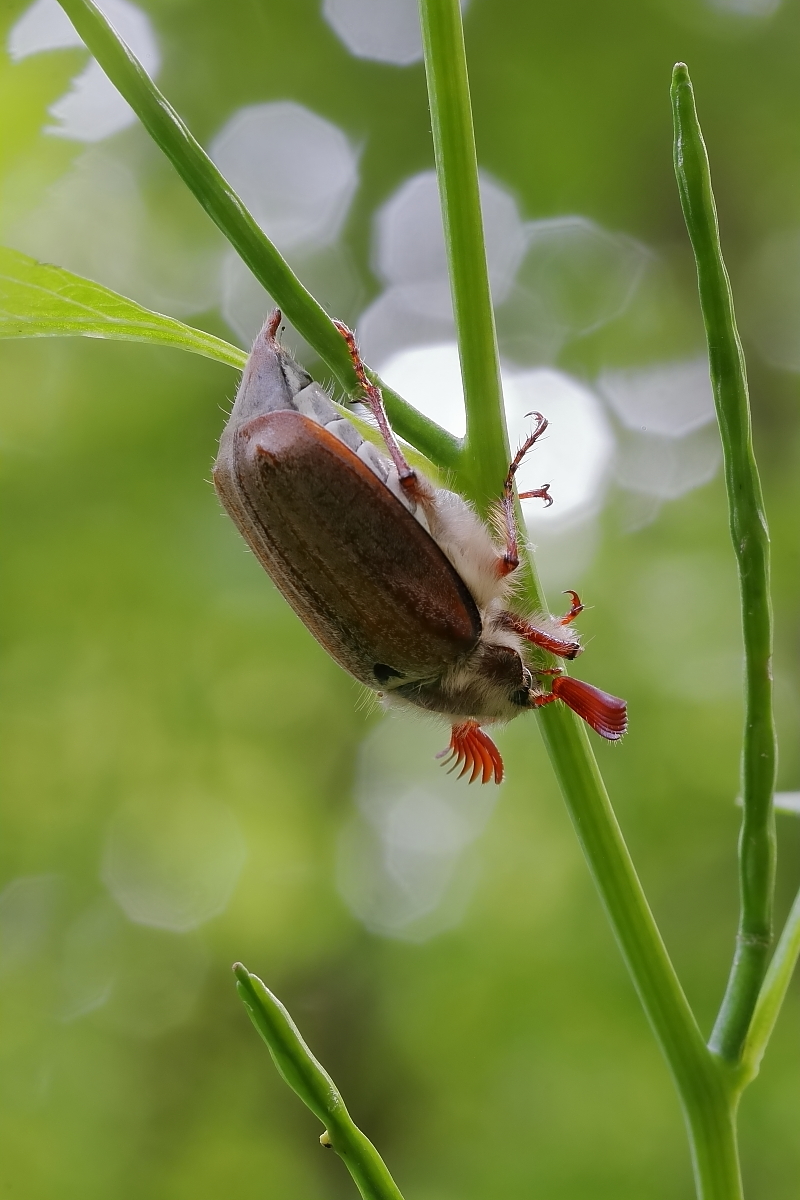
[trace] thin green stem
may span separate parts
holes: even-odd
[[[354,1123],[335,1084],[305,1043],[287,1010],[258,977],[252,974],[239,962],[233,967],[237,980],[237,989],[253,1023],[267,1045],[274,1062],[283,1079],[326,1127],[320,1140],[323,1146],[333,1148],[348,1168],[364,1200],[402,1200],[401,1194],[376,1149]]]
[[[730,1114],[733,1087],[719,1061],[708,1052],[654,921],[612,809],[584,728],[572,713],[555,704],[541,711],[540,721],[545,743],[579,838],[634,983],[676,1081],[692,1139],[699,1195],[705,1200],[735,1200],[740,1194],[732,1183],[739,1177]],[[420,0],[433,132],[468,418],[464,473],[472,499],[484,506],[496,495],[507,468],[508,450],[479,204],[478,182],[459,3],[455,0]],[[533,567],[526,583],[528,601],[537,608],[542,601]]]
[[[308,292],[158,88],[92,0],[59,0],[83,41],[216,225],[288,318],[316,352],[351,398],[357,398],[359,393],[353,365],[343,340],[327,313]],[[460,450],[460,442],[382,384],[387,409],[397,433],[444,467],[456,468]]]
[[[731,535],[738,564],[745,663],[745,713],[742,762],[743,819],[739,846],[740,918],[736,949],[724,999],[710,1041],[711,1048],[730,1062],[738,1061],[766,970],[772,935],[772,915],[775,869],[775,836],[772,800],[775,784],[777,751],[772,702],[772,616],[769,585],[769,538],[759,478],[753,451],[749,399],[744,358],[735,319],[731,287],[722,254],[707,154],[696,112],[693,91],[686,66],[678,63],[673,72],[672,97],[675,132],[674,159],[682,206],[696,261],[700,299],[708,344],[710,370],[723,448]]]
[[[544,740],[581,844],[634,983],[684,1099],[697,1087],[704,1088],[703,1079],[713,1070],[713,1064],[652,915],[614,813],[583,724],[569,710],[553,705],[541,711],[541,726]]]
[[[433,140],[463,384],[467,422],[462,474],[471,480],[472,497],[483,512],[499,495],[509,458],[505,421],[496,419],[503,409],[499,362],[484,239],[476,153],[460,4],[457,0],[419,0]]]
[[[741,1175],[738,1156],[736,1121],[739,1093],[730,1090],[727,1080],[721,1075],[716,1088],[712,1085],[708,1090],[705,1103],[694,1107],[687,1115],[688,1130],[697,1190],[698,1200],[742,1200],[743,1196]]]
[[[762,985],[742,1053],[742,1069],[747,1082],[755,1077],[758,1072],[763,1055],[772,1033],[785,997],[800,954],[800,891],[795,900],[777,945]]]
[[[586,730],[572,713],[552,706],[541,711],[542,734],[574,825],[639,997],[672,1073],[684,1113],[689,1138],[698,1200],[741,1200],[742,1193],[736,1141],[735,1116],[740,1080],[727,1063],[708,1051],[660,935],[623,838],[588,741]]]

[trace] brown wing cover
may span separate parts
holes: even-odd
[[[428,533],[352,451],[320,425],[293,411],[277,411],[247,421],[235,432],[230,454],[218,462],[214,480],[222,501],[270,576],[308,629],[338,663],[360,681],[376,688],[388,672],[373,673],[377,664],[408,680],[439,674],[443,666],[473,648],[481,633],[479,612],[465,584]]]

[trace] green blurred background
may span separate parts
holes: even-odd
[[[441,729],[384,718],[308,636],[220,513],[208,476],[236,377],[228,368],[165,349],[74,339],[2,344],[2,849],[0,853],[0,1110],[3,1195],[35,1200],[108,1198],[343,1197],[355,1194],[342,1165],[317,1147],[318,1126],[280,1081],[235,995],[229,964],[240,958],[284,1000],[409,1198],[687,1197],[692,1187],[678,1104],[595,895],[531,717],[499,735],[509,777],[498,792],[444,783],[431,755],[446,740]],[[800,440],[800,5],[794,0],[574,0],[570,5],[472,0],[465,17],[479,155],[498,206],[498,316],[504,357],[527,389],[548,389],[569,433],[562,487],[576,498],[568,515],[533,527],[554,609],[570,584],[585,598],[583,676],[629,699],[632,731],[618,749],[592,740],[659,923],[705,1030],[721,996],[736,924],[737,763],[741,718],[736,582],[702,364],[702,330],[671,164],[670,69],[678,58],[689,62],[712,162],[723,235],[749,356],[756,441],[773,535],[781,789],[800,789],[798,658]],[[408,183],[433,166],[429,122],[411,9],[395,0],[310,0],[147,0],[134,14],[134,34],[159,59],[158,82],[204,145],[233,146],[231,174],[265,161],[268,191],[273,150],[289,183],[262,220],[333,313],[359,325],[372,358],[448,343],[440,275],[411,277],[418,230]],[[44,1],[2,4],[0,241],[67,266],[245,345],[268,304],[226,258],[224,243],[141,130],[107,100],[58,109],[88,61]],[[742,1104],[743,1169],[750,1196],[796,1197],[800,1175],[800,996],[794,984],[760,1077]],[[779,816],[778,911],[785,914],[800,873],[798,818]],[[435,359],[411,358],[408,394],[436,411]],[[259,111],[274,132],[261,147],[229,132],[242,108],[281,103]],[[282,131],[309,127],[311,142],[276,149]],[[321,138],[318,177],[302,157]],[[570,443],[582,465],[569,477]]]

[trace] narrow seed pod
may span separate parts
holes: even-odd
[[[512,719],[523,711],[562,699],[607,740],[618,740],[626,730],[625,703],[589,685],[527,662],[524,654],[539,651],[574,659],[581,645],[568,627],[583,608],[576,593],[565,617],[524,617],[507,608],[510,578],[519,561],[513,506],[513,478],[525,454],[547,427],[544,417],[512,462],[496,514],[505,542],[499,549],[487,526],[458,494],[437,487],[409,467],[386,419],[379,390],[368,381],[351,332],[342,326],[368,404],[386,442],[387,456],[380,454],[334,406],[327,395],[276,341],[282,314],[274,310],[255,342],[222,438],[213,476],[219,498],[266,571],[310,632],[347,672],[392,704],[413,706],[446,716],[452,727],[447,759],[473,780],[501,782],[504,767],[498,750],[480,725]],[[550,690],[534,686],[533,673],[544,679],[554,676]],[[530,493],[552,503],[547,486]]]

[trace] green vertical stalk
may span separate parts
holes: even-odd
[[[698,1200],[743,1200],[742,1183],[738,1157],[736,1122],[738,1093],[731,1093],[721,1079],[719,1090],[710,1090],[706,1102],[687,1111],[687,1122]]]
[[[699,1200],[741,1200],[733,1121],[734,1089],[720,1062],[708,1052],[657,928],[612,809],[584,728],[572,713],[555,704],[541,711],[540,724],[547,749],[580,841],[635,986],[675,1079],[688,1126]],[[508,451],[479,201],[478,180],[459,0],[420,0],[431,115],[468,421],[463,478],[468,494],[483,508],[497,495],[507,467]],[[526,585],[532,608],[542,603],[533,567]]]
[[[696,113],[693,90],[686,65],[678,63],[673,72],[672,97],[675,132],[674,160],[682,206],[696,261],[700,299],[708,344],[710,370],[723,448],[731,535],[738,565],[745,663],[745,715],[741,772],[742,778],[743,818],[739,847],[740,889],[740,917],[735,954],[723,1002],[710,1041],[711,1048],[727,1060],[735,1063],[744,1043],[767,966],[771,937],[776,850],[772,801],[776,774],[777,750],[772,697],[772,615],[769,586],[769,538],[760,482],[752,445],[750,407],[744,358],[735,319],[731,288],[720,245],[718,223],[706,149]]]
[[[552,706],[541,712],[543,738],[577,834],[636,990],[673,1076],[683,1111],[690,1144],[698,1200],[742,1200],[735,1132],[735,1115],[738,1081],[725,1064],[709,1053],[672,965],[635,870],[590,747],[586,729],[570,713]]]
[[[477,162],[460,4],[455,0],[419,0],[433,140],[466,409],[467,425],[462,472],[471,479],[473,498],[482,512],[498,497],[509,462],[509,448],[505,425],[499,362],[483,230]]]

